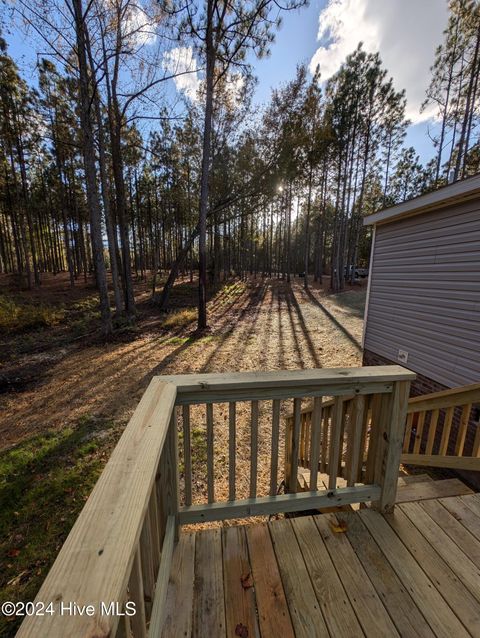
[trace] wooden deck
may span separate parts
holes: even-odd
[[[480,635],[480,494],[471,494],[398,504],[393,514],[384,516],[371,509],[299,517],[258,524],[203,530],[196,533],[182,533],[174,553],[167,595],[166,621],[162,637],[239,637],[288,638],[292,636],[315,638],[325,636],[337,638],[403,636],[459,638]]]

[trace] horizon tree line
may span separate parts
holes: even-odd
[[[476,2],[452,0],[444,42],[437,51],[425,104],[436,103],[441,122],[436,157],[423,168],[414,148],[403,145],[407,128],[405,92],[396,90],[378,54],[365,53],[360,43],[333,77],[322,84],[319,69],[310,77],[304,64],[299,66],[294,79],[273,91],[270,100],[261,110],[253,102],[255,80],[250,60],[267,54],[282,13],[269,0],[231,1],[207,0],[204,5],[134,4],[129,0],[92,1],[86,8],[80,0],[51,0],[51,9],[62,9],[45,17],[37,0],[20,0],[16,10],[51,50],[38,64],[38,88],[27,85],[2,39],[0,45],[0,272],[17,275],[19,286],[40,286],[43,273],[68,272],[70,285],[93,274],[98,288],[103,333],[108,337],[121,317],[135,321],[134,278],[151,277],[152,302],[161,310],[167,309],[170,291],[180,273],[199,278],[198,329],[207,328],[207,289],[233,276],[283,277],[288,283],[293,274],[303,274],[305,286],[328,275],[332,291],[340,291],[354,276],[354,266],[368,264],[369,236],[362,223],[364,215],[478,171],[478,94],[480,19]],[[203,76],[194,95],[185,96],[180,113],[165,88],[167,80],[199,69],[168,69],[163,63],[172,31],[176,34],[175,44],[195,51]],[[301,1],[286,5],[285,10],[302,7]]]

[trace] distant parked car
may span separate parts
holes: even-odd
[[[355,269],[353,265],[350,265],[345,267],[345,277],[349,278],[350,277],[353,270],[354,270],[355,278],[367,278],[369,273],[367,268],[362,268],[356,267]]]

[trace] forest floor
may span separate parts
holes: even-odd
[[[293,279],[291,285],[276,279],[233,280],[221,286],[208,301],[210,331],[199,339],[195,335],[196,284],[184,279],[176,285],[171,299],[172,313],[160,315],[150,302],[150,282],[136,282],[136,297],[139,313],[135,327],[126,326],[106,345],[99,340],[95,290],[91,282],[79,283],[70,291],[66,276],[47,277],[39,290],[17,293],[11,280],[0,280],[0,599],[31,601],[151,377],[160,374],[361,366],[361,337],[367,281],[338,294],[328,294],[326,277],[322,286],[312,283],[307,292],[301,279]],[[237,498],[246,492],[248,452],[248,405],[239,403],[238,436]],[[204,498],[205,480],[200,469],[205,455],[203,414],[192,413],[194,453],[194,487],[198,500]],[[224,499],[227,487],[226,471],[228,451],[225,427],[215,431],[215,462],[216,496]],[[270,435],[267,405],[260,410],[259,491],[269,483],[266,469]],[[0,636],[13,635],[17,623],[0,618]],[[215,423],[226,421],[226,406],[216,406]]]

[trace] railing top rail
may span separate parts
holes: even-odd
[[[407,413],[412,413],[445,408],[480,402],[480,383],[476,383],[456,388],[446,390],[425,395],[421,395],[410,399],[408,404]]]
[[[242,400],[302,397],[324,395],[330,396],[354,392],[356,393],[391,392],[394,381],[411,381],[416,378],[416,374],[400,366],[378,366],[355,368],[336,368],[284,371],[219,373],[177,375],[159,377],[164,381],[172,383],[177,387],[177,404]]]
[[[27,617],[19,629],[18,637],[36,637],[63,638],[68,635],[83,636],[110,636],[118,617],[101,614],[101,603],[122,602],[154,482],[175,401],[176,387],[155,377],[144,394],[85,505],[39,591],[37,601],[51,601],[56,605],[74,603],[80,606],[93,604],[96,612],[93,616],[85,615],[72,616],[58,614]]]

